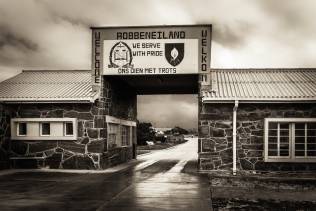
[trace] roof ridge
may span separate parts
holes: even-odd
[[[78,72],[76,71],[81,72],[89,72],[92,70],[88,70],[86,69],[87,70],[81,69],[70,70],[66,70],[58,69],[60,70],[56,69],[51,69],[45,70],[47,69],[43,70],[45,69],[41,70],[22,70],[22,72],[76,72],[74,71]]]
[[[20,81],[14,82],[8,81],[4,81],[0,83],[1,85],[1,83],[8,84],[89,84],[92,82],[90,81],[82,81],[66,82],[54,82],[56,81],[49,82],[45,81],[47,82],[40,81],[42,82],[29,81],[25,82],[26,81]]]
[[[268,71],[280,70],[289,71],[306,70],[312,71],[316,71],[316,67],[314,68],[210,68],[211,72],[213,70],[217,71],[215,70],[219,70],[226,71],[224,70],[231,71],[244,71],[251,70],[249,71],[253,70]]]

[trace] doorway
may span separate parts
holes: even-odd
[[[137,95],[137,115],[138,123],[137,134],[138,154],[141,154],[151,152],[158,152],[155,150],[167,149],[172,147],[176,147],[187,142],[197,141],[198,115],[198,96],[195,94],[179,94],[175,95]],[[197,147],[197,143],[189,144],[193,148],[188,151],[189,155],[185,156],[197,157],[198,150]],[[180,154],[171,157],[169,158],[177,159],[181,159]]]
[[[111,95],[115,97],[112,106],[112,110],[117,112],[111,112],[115,116],[119,116],[131,118],[130,120],[138,121],[138,130],[140,127],[140,123],[150,123],[149,128],[147,124],[147,130],[152,129],[152,136],[144,139],[141,145],[157,145],[157,147],[165,148],[162,143],[174,144],[186,140],[187,137],[195,137],[196,141],[189,149],[197,158],[198,152],[198,141],[197,137],[198,119],[198,104],[199,75],[194,74],[181,75],[142,75],[106,76],[106,80],[112,84],[115,95]],[[133,157],[135,157],[138,146],[133,146]],[[137,136],[137,142],[140,146],[139,138]]]

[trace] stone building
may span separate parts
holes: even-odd
[[[136,104],[136,94],[134,88],[121,81],[102,77],[103,89],[99,94],[93,92],[91,85],[91,71],[75,71],[24,71],[19,75],[0,83],[1,117],[1,149],[1,168],[16,167],[36,167],[90,169],[102,169],[135,158],[136,140],[135,130],[137,113]],[[316,170],[316,73],[314,69],[210,69],[208,85],[199,85],[200,100],[199,107],[199,167],[201,171],[218,170],[285,171],[307,171]]]
[[[137,95],[148,94],[198,94],[199,149],[195,149],[199,156],[198,167],[200,171],[220,170],[239,171],[309,171],[316,170],[316,69],[210,69],[211,33],[211,25],[195,25],[191,26],[126,27],[92,28],[92,70],[24,71],[16,76],[0,83],[0,168],[17,167],[15,168],[38,167],[84,169],[103,169],[136,158],[136,142]],[[161,64],[178,73],[153,74],[154,68],[147,68],[148,74],[140,73],[142,69],[137,67],[157,67]],[[143,53],[159,52],[159,56],[153,56],[133,54],[141,49]],[[161,34],[172,35],[172,38],[157,39]],[[179,50],[166,51],[168,46]],[[138,69],[138,73],[127,74]],[[178,55],[182,56],[174,63]]]
[[[103,88],[99,93],[92,92],[91,71],[64,71],[60,70],[54,71],[24,71],[16,76],[0,83],[0,110],[1,114],[0,148],[1,168],[15,167],[20,168],[34,168],[38,167],[84,169],[102,169],[129,160],[136,157],[136,129],[136,97],[132,89],[123,84],[109,80],[102,80]]]
[[[201,99],[200,103],[199,114],[200,164],[200,170],[231,170],[235,173],[241,170],[264,171],[312,171],[316,169],[316,69],[211,69],[209,76],[210,80],[209,85],[202,86],[200,90]]]

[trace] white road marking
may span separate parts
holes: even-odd
[[[143,169],[151,165],[152,165],[158,161],[159,160],[149,160],[147,161],[146,161],[137,165],[135,168],[135,171],[138,171]]]
[[[178,162],[175,166],[170,169],[167,173],[180,173],[188,161],[189,160],[182,160]]]

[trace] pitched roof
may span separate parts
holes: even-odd
[[[316,69],[211,69],[210,76],[211,84],[206,90],[202,90],[203,101],[225,101],[229,100],[254,101],[316,101]]]
[[[92,102],[95,98],[97,94],[92,93],[91,72],[87,70],[73,70],[69,71],[63,70],[43,70],[41,71],[25,71],[11,78],[0,83],[0,101],[11,102],[32,102],[36,101],[43,102],[49,102],[56,101],[60,102],[65,101],[83,101]]]

